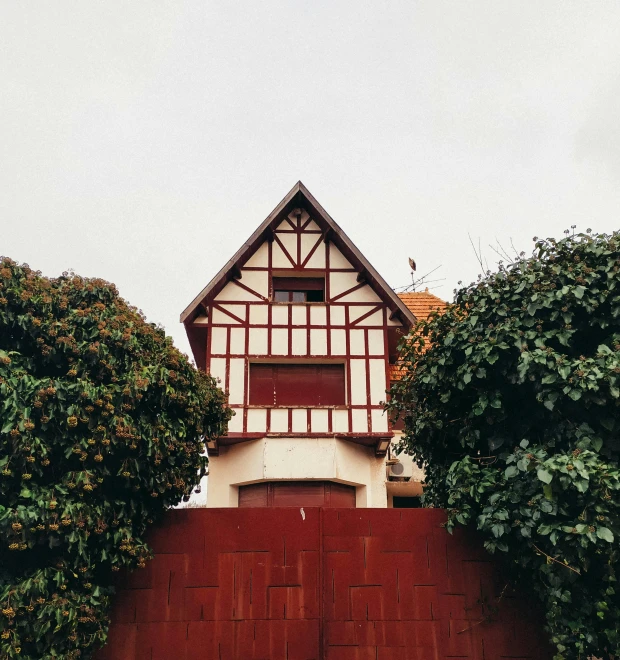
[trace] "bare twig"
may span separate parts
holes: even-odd
[[[532,547],[541,554],[545,556],[549,560],[558,564],[580,575],[580,571],[566,563],[555,558],[542,551],[539,547],[532,543]]]
[[[484,266],[480,249],[477,250],[473,241],[470,234],[468,232],[468,237],[473,250],[480,267],[483,272],[484,270]]]

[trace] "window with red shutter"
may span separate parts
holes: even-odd
[[[250,365],[249,392],[249,405],[286,406],[335,406],[346,405],[344,364],[288,364],[254,363]]]
[[[325,277],[316,278],[294,277],[273,277],[272,281],[273,289],[273,300],[276,302],[323,302],[325,289]]]

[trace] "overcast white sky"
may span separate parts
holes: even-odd
[[[126,299],[143,309],[150,321],[162,323],[181,349],[189,350],[178,315],[300,178],[393,287],[408,283],[407,256],[415,257],[420,273],[441,265],[438,295],[450,300],[457,280],[471,281],[479,271],[467,234],[530,251],[532,236],[560,235],[570,225],[608,232],[620,226],[620,0],[502,1],[274,1],[25,1],[0,1],[0,252],[53,276],[68,268],[115,282]]]

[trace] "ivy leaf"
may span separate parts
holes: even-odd
[[[553,478],[553,475],[545,469],[543,468],[538,468],[537,472],[537,476],[539,480],[546,484],[550,484]]]
[[[505,476],[508,480],[509,479],[517,475],[519,471],[519,470],[516,465],[512,465],[505,469]]]
[[[597,527],[596,534],[598,538],[606,541],[613,544],[614,539],[614,535],[608,528],[604,527]]]

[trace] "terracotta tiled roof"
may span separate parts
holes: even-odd
[[[448,303],[426,290],[422,292],[399,293],[398,296],[416,317],[418,321],[427,319],[432,311],[438,310],[440,313],[447,307]],[[390,367],[390,381],[400,380],[402,368],[399,364],[392,364]]]
[[[400,365],[396,364],[392,364],[388,366],[390,370],[389,373],[390,377],[390,381],[394,381],[402,379],[401,378],[401,374],[402,368]]]
[[[431,312],[437,310],[441,311],[445,309],[448,303],[427,291],[419,292],[399,293],[398,296],[412,312],[418,320],[422,320],[427,319]]]

